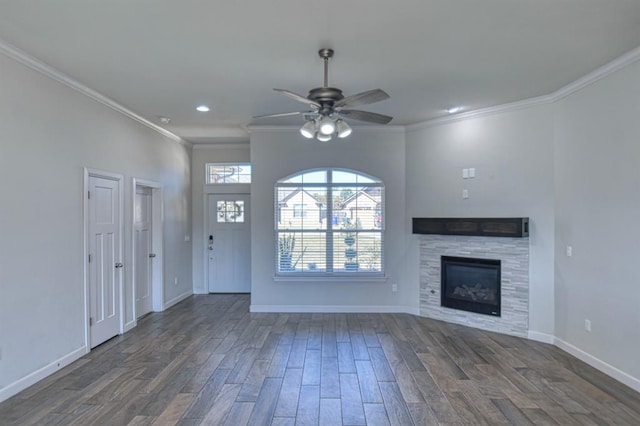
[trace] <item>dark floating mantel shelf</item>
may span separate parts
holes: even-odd
[[[529,218],[413,218],[412,230],[413,234],[430,234],[449,235],[472,236],[507,237],[514,238],[523,238],[529,236]]]

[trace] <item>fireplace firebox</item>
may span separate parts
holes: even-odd
[[[461,310],[495,316],[501,316],[501,260],[441,256],[441,306]]]

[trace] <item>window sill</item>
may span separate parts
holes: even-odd
[[[324,275],[316,274],[312,275],[306,274],[289,274],[287,275],[274,275],[273,279],[277,282],[386,282],[389,278],[385,275],[359,275],[357,276],[333,274],[335,275]]]

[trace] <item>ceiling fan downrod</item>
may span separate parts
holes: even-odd
[[[324,65],[324,82],[323,87],[328,87],[328,66],[329,60],[333,57],[334,53],[335,52],[331,49],[327,48],[324,48],[319,50],[318,55],[323,59]]]

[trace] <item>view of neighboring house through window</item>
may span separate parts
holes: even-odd
[[[293,216],[296,217],[304,217],[306,214],[305,205],[303,204],[296,204],[292,207],[294,207]]]
[[[353,170],[336,169],[307,170],[277,181],[275,189],[276,274],[284,275],[383,275],[384,192],[384,186],[382,181]]]
[[[251,165],[247,163],[210,163],[206,165],[206,184],[226,184],[251,183]]]

